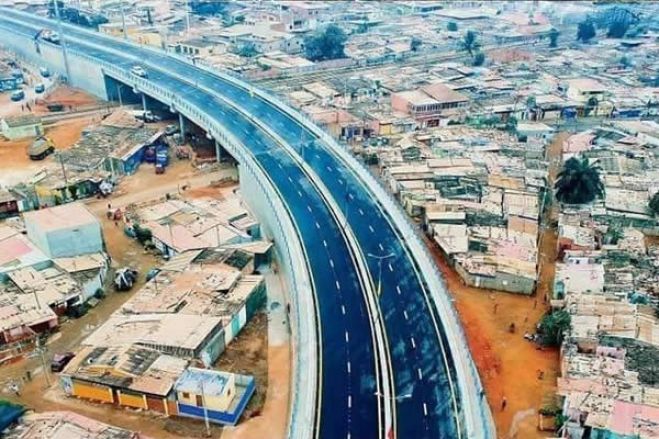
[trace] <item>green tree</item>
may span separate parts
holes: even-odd
[[[447,26],[447,30],[453,32],[457,31],[458,29],[458,25],[456,22],[450,21],[452,22],[448,22]]]
[[[614,20],[609,26],[607,34],[607,37],[612,38],[623,38],[627,32],[629,28],[630,24],[627,20]]]
[[[415,37],[413,37],[410,42],[410,50],[414,52],[418,51],[422,44],[422,42],[419,38]]]
[[[482,66],[484,63],[486,58],[484,53],[480,51],[478,51],[474,56],[473,61],[473,65],[476,66]]]
[[[656,216],[659,216],[659,192],[656,192],[651,198],[649,204],[649,209],[652,214]]]
[[[344,31],[336,25],[332,24],[325,28],[317,31],[313,34],[306,37],[304,41],[305,49],[305,54],[307,58],[313,61],[318,61],[336,59],[345,57],[344,48],[347,37]]]
[[[533,109],[537,107],[537,105],[536,98],[533,96],[529,96],[526,101],[526,105],[528,109]]]
[[[556,29],[552,29],[550,32],[549,36],[550,42],[549,47],[553,48],[557,47],[557,43],[560,32]]]
[[[600,168],[596,165],[591,165],[587,158],[578,159],[573,157],[568,160],[559,174],[555,186],[557,199],[562,203],[573,204],[582,204],[589,203],[596,199],[604,197],[604,186],[601,180],[600,173]]]
[[[586,43],[596,36],[596,32],[594,24],[591,20],[587,20],[578,24],[577,40]]]
[[[619,61],[620,65],[624,68],[629,68],[632,64],[630,59],[626,56],[622,56]]]
[[[243,57],[252,57],[257,56],[258,52],[254,43],[249,42],[244,44],[240,46],[236,52],[239,55]]]
[[[558,310],[544,315],[540,323],[538,330],[541,337],[542,343],[548,346],[559,346],[562,342],[566,332],[571,328],[571,316],[566,310]]]
[[[516,117],[512,116],[510,116],[507,120],[505,126],[506,131],[510,132],[511,133],[516,133],[518,122]]]
[[[470,56],[474,57],[474,52],[480,47],[480,43],[478,42],[476,33],[472,30],[468,30],[465,34],[461,43],[462,49],[468,52]]]

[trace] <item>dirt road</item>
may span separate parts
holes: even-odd
[[[552,437],[552,433],[538,431],[537,426],[537,410],[553,402],[558,374],[558,349],[540,349],[534,344],[522,338],[525,332],[534,332],[537,323],[549,307],[545,299],[551,292],[555,270],[557,231],[551,225],[558,212],[556,206],[549,205],[548,214],[543,220],[539,240],[540,255],[538,285],[535,295],[531,297],[468,287],[442,257],[435,245],[429,241],[429,245],[446,280],[449,291],[454,297],[456,307],[465,330],[470,348],[486,390],[487,397],[492,409],[499,439],[513,438],[525,439]],[[561,145],[567,134],[559,134],[549,146],[547,155],[550,162],[549,181],[551,188],[560,167]],[[509,331],[510,323],[515,323],[516,329],[515,334]],[[506,407],[502,411],[502,403],[504,396],[507,402]]]

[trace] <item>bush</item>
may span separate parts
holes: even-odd
[[[578,24],[577,40],[586,43],[596,36],[596,32],[594,24],[590,19],[585,21]]]
[[[455,22],[449,22],[447,25],[447,30],[453,32],[458,31],[458,24]]]
[[[481,66],[484,64],[485,60],[485,54],[482,52],[477,52],[474,57],[473,61],[473,65],[476,66]]]
[[[649,204],[649,209],[650,213],[656,216],[659,216],[659,192],[656,192],[651,198]]]
[[[559,346],[562,342],[565,334],[571,327],[571,316],[566,310],[559,310],[544,315],[539,325],[539,329],[538,331],[544,344],[548,346]]]

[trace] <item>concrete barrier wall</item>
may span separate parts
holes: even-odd
[[[21,58],[34,65],[48,67],[50,71],[65,75],[66,70],[61,46],[41,41],[38,45],[39,51],[37,53],[37,46],[34,41],[22,35],[18,35],[7,32],[2,32],[3,37],[0,42],[4,46],[17,54]],[[69,51],[68,55],[71,77],[67,80],[71,86],[83,89],[101,99],[107,99],[107,95],[103,73],[99,65]]]

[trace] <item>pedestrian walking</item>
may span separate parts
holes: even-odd
[[[493,313],[496,314],[497,312],[498,307],[498,303],[495,303],[493,307]]]
[[[505,396],[502,397],[501,406],[501,411],[504,411],[507,405],[507,400]]]

